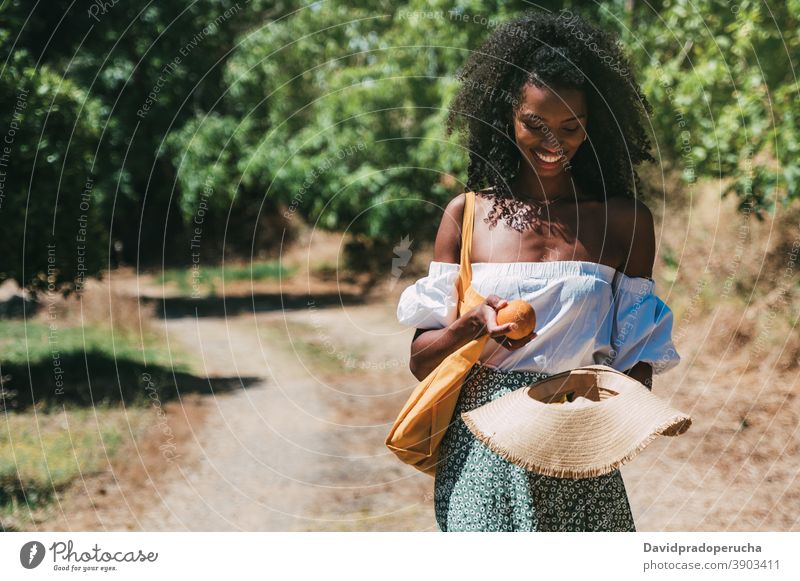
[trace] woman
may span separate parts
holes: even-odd
[[[675,367],[680,359],[671,342],[672,312],[654,293],[655,240],[653,218],[647,207],[635,198],[639,179],[632,166],[652,158],[641,118],[650,109],[612,35],[595,29],[580,18],[532,13],[499,27],[481,49],[471,56],[459,78],[463,82],[451,108],[447,132],[463,131],[469,150],[468,190],[477,192],[471,254],[474,288],[486,298],[485,304],[456,317],[458,265],[465,194],[459,195],[446,206],[428,275],[403,291],[397,310],[399,322],[418,328],[411,347],[410,368],[421,380],[451,352],[484,332],[492,338],[464,383],[451,424],[441,443],[434,490],[436,519],[442,531],[636,531],[621,472],[577,480],[542,476],[507,462],[472,436],[459,414],[550,375],[584,365],[599,363],[621,370],[650,387],[652,375]],[[511,325],[497,325],[496,312],[509,300],[518,298],[531,302],[537,314],[537,330],[516,341],[505,336]]]

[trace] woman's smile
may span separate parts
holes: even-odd
[[[538,165],[545,169],[553,169],[559,167],[560,163],[566,160],[566,155],[552,154],[536,150],[532,150],[534,161],[536,161]]]

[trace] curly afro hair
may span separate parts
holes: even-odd
[[[635,197],[640,189],[639,177],[634,168],[643,161],[655,161],[650,153],[650,141],[643,127],[644,116],[652,113],[652,108],[634,78],[630,64],[613,34],[593,27],[582,18],[565,10],[558,14],[534,11],[499,26],[478,51],[473,52],[457,76],[461,85],[450,107],[446,129],[447,136],[457,131],[465,136],[469,154],[467,186],[472,192],[493,186],[497,197],[512,198],[511,186],[519,171],[521,156],[514,138],[513,113],[528,82],[540,87],[580,89],[585,93],[589,112],[587,130],[590,141],[578,150],[571,161],[571,175],[582,191],[597,200],[618,196]]]

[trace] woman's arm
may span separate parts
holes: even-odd
[[[652,367],[649,363],[643,362],[639,362],[632,368],[624,373],[637,380],[652,390]]]
[[[473,309],[455,320],[452,325],[443,329],[418,329],[411,344],[411,357],[409,368],[416,378],[422,381],[452,352],[484,334],[487,325],[480,320],[480,315],[478,309]],[[503,325],[504,330],[509,325]]]
[[[417,329],[411,345],[410,370],[417,379],[422,380],[450,354],[470,341],[488,332],[491,337],[498,337],[507,333],[513,328],[511,323],[496,325],[496,310],[504,306],[506,301],[496,295],[489,295],[484,303],[463,314],[450,325],[442,329]],[[461,194],[452,200],[446,208],[437,235],[434,252],[434,261],[455,264],[460,262],[461,227],[463,216],[465,195]],[[536,335],[532,332],[529,336],[515,341],[503,340],[503,346],[510,350],[522,347]]]
[[[512,340],[502,336],[516,328],[516,324],[510,322],[499,326],[496,322],[496,311],[506,305],[507,301],[497,295],[493,294],[486,297],[486,301],[463,315],[446,328],[435,330],[417,329],[411,346],[410,369],[417,379],[422,380],[450,354],[470,341],[487,333],[491,338],[502,339],[496,346],[496,350],[502,347],[510,351],[523,347],[537,335],[533,331],[522,339]]]
[[[645,204],[637,200],[620,200],[618,208],[611,208],[611,214],[616,217],[614,230],[624,235],[619,247],[627,249],[621,269],[624,274],[631,277],[641,277],[652,278],[656,250],[654,220],[652,214]],[[652,366],[645,362],[639,362],[625,373],[652,389]]]

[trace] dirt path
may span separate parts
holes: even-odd
[[[192,436],[197,449],[185,466],[180,464],[167,482],[159,484],[151,508],[140,519],[141,530],[248,530],[271,531],[336,530],[436,530],[431,499],[432,479],[398,463],[382,444],[391,419],[386,410],[399,410],[413,378],[396,353],[407,353],[410,335],[397,328],[392,307],[360,306],[343,309],[306,309],[222,318],[182,318],[165,322],[170,342],[197,354],[200,366],[195,373],[205,376],[263,376],[262,382],[213,398],[205,417]],[[354,345],[353,336],[368,338],[366,345]]]

